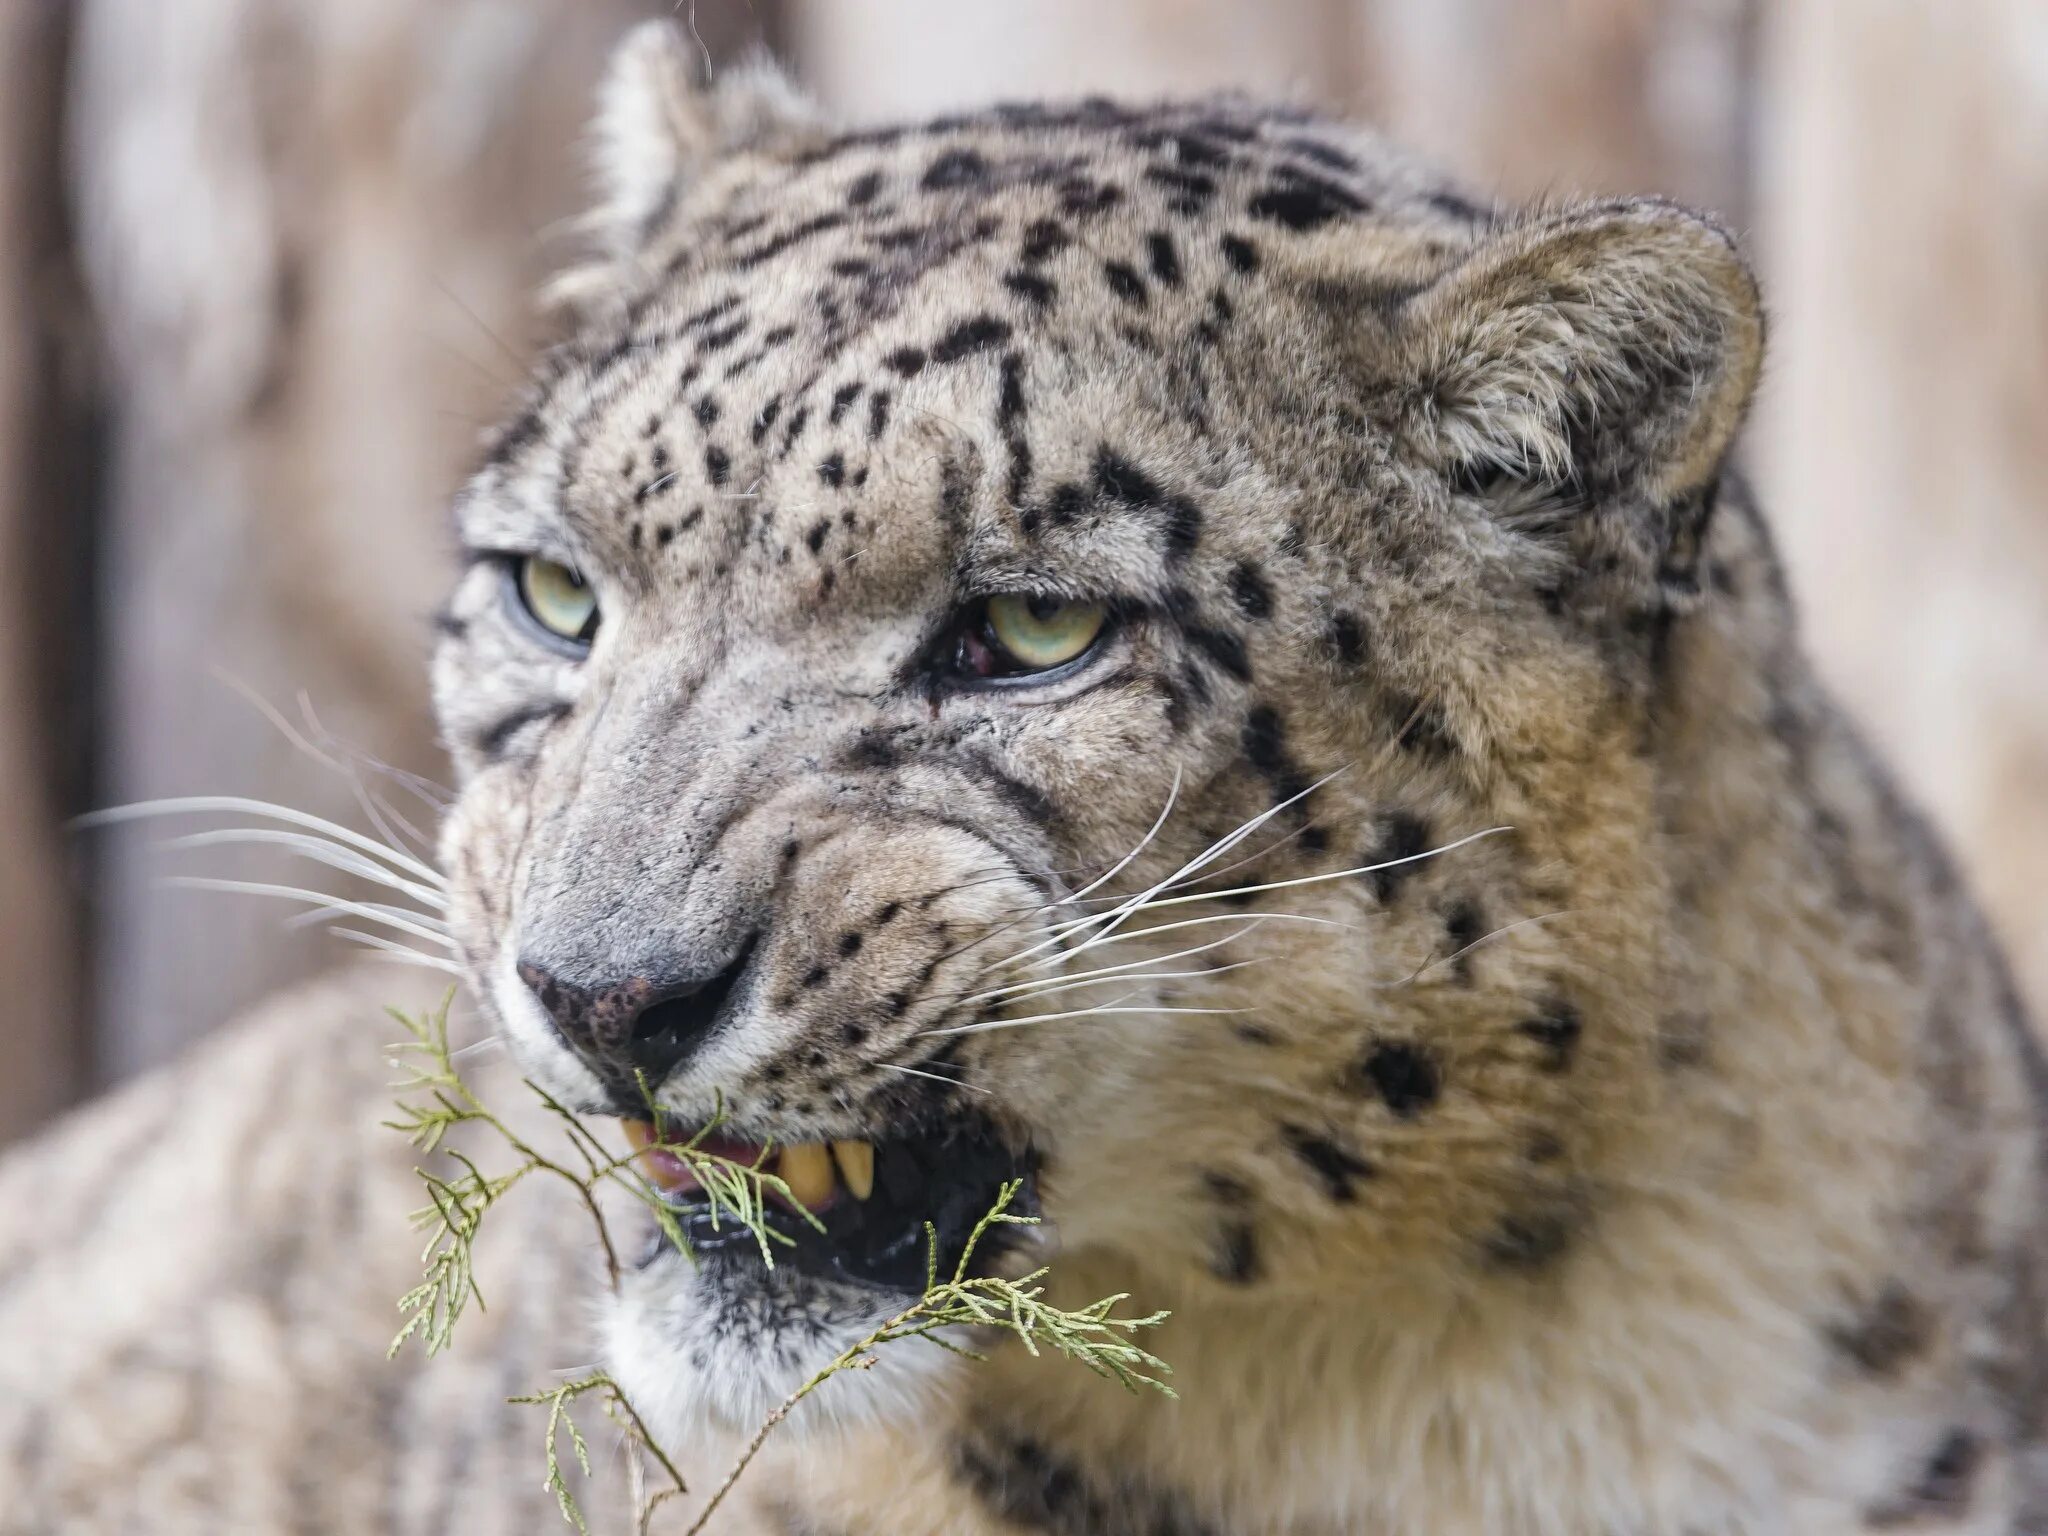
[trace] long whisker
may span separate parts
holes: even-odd
[[[463,968],[453,960],[425,954],[406,945],[361,930],[331,925],[326,931],[379,952],[387,958],[416,965],[459,977],[464,975]]]
[[[1250,1008],[1208,1008],[1190,1007],[1118,1006],[1127,998],[1137,996],[1133,991],[1107,1005],[1006,1019],[997,1019],[921,1031],[922,1036],[943,1036],[977,1033],[1063,1020],[1121,1014],[1140,1014],[1157,1016],[1180,1015],[1233,1015],[1251,1012]]]
[[[1096,947],[1150,937],[1188,927],[1225,922],[1245,922],[1251,920],[1246,914],[1226,913],[1189,918],[1088,939],[1085,943],[1035,963],[1031,968],[1036,970],[1070,960]],[[1281,921],[1306,923],[1360,933],[1369,931],[1362,925],[1308,914],[1285,912],[1262,912],[1255,915],[1258,921]]]
[[[284,805],[238,796],[186,796],[144,801],[84,814],[72,824],[84,828],[123,824],[152,817],[187,814],[227,813],[257,816],[317,831],[405,871],[425,882],[445,890],[447,884],[437,870],[401,849],[379,842],[342,825]]]
[[[1078,903],[1112,879],[1140,855],[1159,833],[1175,806],[1182,783],[1182,770],[1177,764],[1166,803],[1150,828],[1135,846],[1107,870],[1065,900]]]
[[[877,1063],[882,1069],[925,1079],[943,1084],[949,1087],[964,1089],[975,1093],[986,1094],[989,1090],[959,1079],[950,1078],[939,1074],[910,1067],[889,1063]]]
[[[1508,826],[1495,826],[1417,854],[1357,867],[1253,885],[1147,901],[1132,909],[1150,911],[1189,903],[1222,899],[1333,881],[1370,873],[1442,855],[1483,839],[1511,831]],[[1059,926],[1053,932],[1060,934],[1101,921],[1112,914],[1094,914]]]
[[[449,903],[441,889],[404,878],[363,856],[331,842],[300,833],[264,828],[232,828],[177,836],[159,845],[167,849],[184,849],[233,844],[259,844],[280,846],[301,856],[402,892],[429,907],[444,911]]]
[[[1561,917],[1576,915],[1572,909],[1560,909],[1551,912],[1532,915],[1506,924],[1478,937],[1453,952],[1427,960],[1406,977],[1397,982],[1376,984],[1376,989],[1392,990],[1410,985],[1432,970],[1452,963],[1476,949],[1516,929]]]
[[[984,969],[1013,965],[1063,941],[1065,933],[1077,927],[1103,922],[1113,929],[1132,913],[1147,905],[1173,882],[1189,876],[1226,852],[1272,818],[1346,771],[1340,767],[1242,825],[1169,875],[1110,911],[1072,920],[1068,924],[1056,925],[1040,942]]]
[[[453,952],[457,947],[445,930],[428,919],[382,904],[357,902],[299,888],[267,883],[193,876],[170,876],[164,883],[183,888],[268,896],[302,902],[339,914],[346,914],[412,934]]]
[[[1024,981],[987,990],[963,999],[967,1003],[978,1003],[1011,994],[1060,983],[1073,983],[1093,980],[1150,965],[1163,964],[1200,954],[1229,944],[1257,927],[1261,919],[1256,916],[1240,919],[1246,925],[1236,932],[1156,958],[1147,958],[1101,968],[1076,975],[1070,974]]]
[[[1274,956],[1261,956],[1214,966],[1181,971],[1141,972],[1135,976],[1129,975],[1130,966],[1112,967],[1102,974],[1069,978],[1055,976],[1000,990],[1021,993],[1021,997],[1033,1000],[1079,988],[1104,985],[1111,981],[1136,979],[1148,982],[1212,977],[1247,967],[1269,963]]]

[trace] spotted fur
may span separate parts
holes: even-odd
[[[834,131],[764,72],[696,90],[674,33],[656,26],[628,42],[605,98],[598,258],[561,284],[579,319],[458,500],[469,567],[435,660],[436,703],[464,785],[442,841],[474,989],[530,1074],[572,1105],[617,1110],[621,1088],[571,1051],[520,970],[575,988],[685,986],[746,962],[727,1009],[658,1088],[667,1110],[780,1140],[870,1137],[971,1107],[1038,1159],[1060,1295],[1165,1306],[1178,1402],[1131,1399],[1064,1362],[1002,1347],[985,1366],[902,1348],[810,1401],[750,1478],[734,1520],[795,1532],[1665,1532],[2037,1529],[2043,1522],[2041,1063],[1998,957],[1935,841],[1813,682],[1763,517],[1727,461],[1761,363],[1763,313],[1737,247],[1714,223],[1653,200],[1487,210],[1361,130],[1250,102],[1020,104],[913,126]],[[682,1440],[742,1430],[892,1304],[858,1288],[669,1257],[636,1271],[602,1315],[608,1358],[657,1430]],[[1189,932],[1143,931],[1194,911],[1225,918],[1190,976],[1120,978],[1120,1011],[1032,1024],[1054,1005],[977,998],[1135,848],[1104,894],[1146,890],[1261,816],[1258,830],[1111,950],[1034,952],[1070,969],[1185,949]],[[932,666],[952,618],[981,595],[1017,589],[1105,603],[1113,626],[1086,663],[1016,688],[960,688]],[[569,562],[598,585],[606,618],[587,657],[552,644],[516,615],[501,555]]]

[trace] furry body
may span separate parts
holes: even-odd
[[[464,784],[442,843],[466,965],[525,1071],[589,1112],[626,1109],[521,977],[651,989],[743,967],[728,1011],[657,1090],[665,1112],[781,1142],[869,1137],[971,1110],[1031,1151],[1067,1301],[1118,1291],[1166,1309],[1178,1402],[1135,1401],[1066,1364],[1004,1349],[985,1367],[905,1351],[817,1398],[749,1477],[733,1519],[801,1532],[1707,1532],[2038,1529],[2044,1524],[2041,1067],[2000,962],[1938,848],[1812,681],[1762,516],[1724,467],[1762,352],[1755,285],[1724,233],[1683,211],[1642,201],[1494,214],[1354,129],[1242,103],[1004,109],[917,127],[834,135],[771,77],[695,92],[671,33],[631,41],[605,102],[604,258],[564,283],[584,317],[459,503],[474,563],[448,608],[436,697]],[[860,1287],[667,1254],[634,1271],[601,1322],[608,1358],[659,1432],[684,1440],[742,1430],[894,1302]],[[1102,601],[1117,621],[1080,669],[998,692],[941,682],[927,660],[961,605],[1006,590]],[[542,644],[507,611],[503,562],[537,552],[589,575],[606,616],[587,652]],[[1172,890],[1208,905],[1134,909],[1128,941],[1080,958],[1077,889],[1114,868],[1109,894]],[[1110,959],[1151,963],[1059,1004],[986,997],[1038,955],[1062,976]],[[1198,965],[1176,965],[1190,911],[1223,918]],[[540,1235],[530,1279],[554,1291],[563,1257]],[[1222,867],[1190,865],[1246,827]]]

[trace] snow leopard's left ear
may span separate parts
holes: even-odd
[[[1666,584],[1686,578],[1718,477],[1757,383],[1765,325],[1756,281],[1729,234],[1711,221],[1665,202],[1633,200],[1553,210],[1490,232],[1450,269],[1395,305],[1389,314],[1398,435],[1456,490],[1488,500],[1525,531],[1549,534],[1585,558],[1613,557]]]
[[[652,20],[636,26],[616,48],[600,87],[592,134],[597,201],[583,225],[599,250],[601,259],[558,278],[551,296],[576,302],[629,279],[667,232],[689,183],[725,154],[752,149],[771,151],[803,143],[820,130],[816,108],[763,56],[721,69],[714,84],[700,84],[703,59],[670,20]]]

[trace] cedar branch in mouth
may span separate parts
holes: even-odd
[[[647,1120],[624,1122],[642,1173],[676,1212],[678,1222],[695,1252],[760,1256],[756,1238],[726,1212],[714,1227],[710,1205],[687,1161],[670,1148],[684,1148],[779,1177],[817,1224],[795,1211],[778,1190],[766,1190],[766,1224],[791,1242],[775,1245],[776,1262],[816,1275],[913,1295],[924,1288],[929,1247],[927,1224],[937,1239],[937,1268],[949,1275],[976,1224],[990,1211],[1006,1181],[1024,1180],[1014,1213],[1035,1215],[1035,1157],[1011,1150],[986,1120],[957,1117],[922,1131],[876,1140],[765,1144],[710,1132],[698,1135],[669,1125],[660,1136]],[[984,1273],[1017,1228],[997,1228],[976,1249],[973,1268]]]

